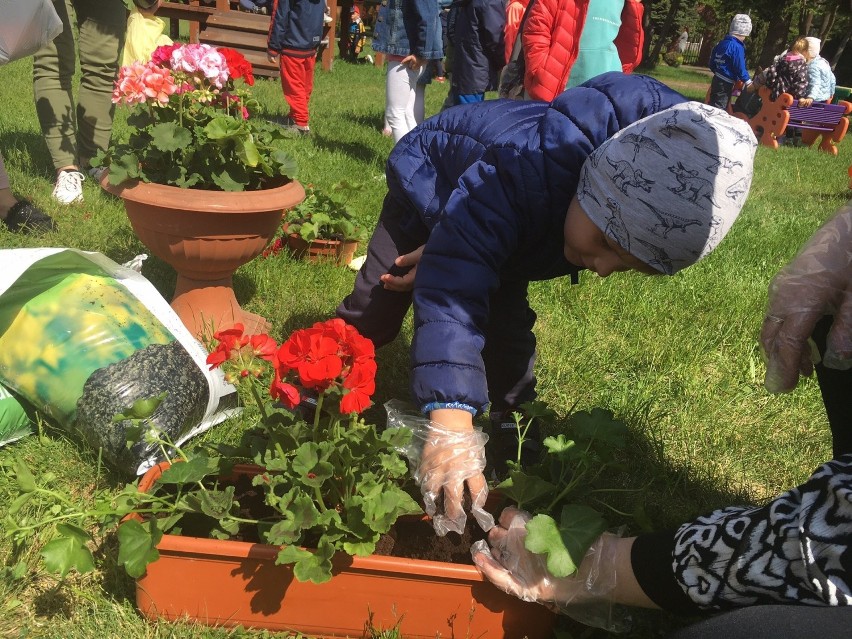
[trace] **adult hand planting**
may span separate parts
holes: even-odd
[[[629,556],[630,540],[606,533],[600,536],[588,550],[577,572],[570,577],[560,578],[553,576],[546,566],[545,556],[530,552],[525,546],[526,526],[531,517],[527,512],[509,506],[502,512],[498,525],[490,530],[487,541],[476,542],[472,548],[473,561],[481,572],[498,588],[525,601],[542,603],[557,611],[588,625],[616,630],[623,628],[625,620],[613,615],[613,605],[616,592],[619,562],[627,558],[629,571]],[[645,601],[631,602],[646,605]]]
[[[834,217],[817,230],[798,255],[774,277],[770,285],[768,310],[762,325],[760,342],[767,359],[765,386],[771,392],[787,392],[796,387],[799,375],[810,376],[813,371],[815,350],[810,339],[815,325],[825,315],[833,315],[834,319],[826,341],[826,351],[822,362],[825,367],[843,370],[852,367],[852,258],[852,203],[847,203]]]

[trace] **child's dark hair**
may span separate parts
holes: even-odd
[[[157,4],[158,0],[133,0],[135,6],[140,9],[147,10],[153,8]]]

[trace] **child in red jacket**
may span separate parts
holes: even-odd
[[[631,72],[641,60],[644,37],[642,26],[643,4],[638,0],[534,0],[530,4],[522,38],[526,66],[524,84],[526,98],[549,101],[567,88],[576,86],[597,75],[611,71]]]

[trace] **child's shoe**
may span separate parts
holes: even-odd
[[[374,63],[374,59],[371,54],[367,54],[365,57],[365,58],[370,65],[373,65]]]
[[[85,178],[81,171],[74,169],[67,169],[59,172],[52,194],[53,199],[62,204],[69,204],[77,202],[82,202],[83,198],[82,184]]]
[[[25,200],[20,200],[10,208],[5,218],[0,220],[11,232],[19,232],[24,234],[35,233],[41,233],[51,231],[55,229],[55,224],[52,218],[30,202]]]

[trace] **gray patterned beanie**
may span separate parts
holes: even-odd
[[[728,34],[733,35],[749,36],[752,30],[752,23],[750,17],[746,14],[736,14],[731,21]]]
[[[751,184],[757,140],[747,122],[714,107],[693,101],[680,104],[647,117],[626,127],[607,140],[588,157],[581,170],[577,197],[582,209],[597,226],[629,253],[662,273],[671,275],[703,258],[719,244],[734,223],[745,201]]]

